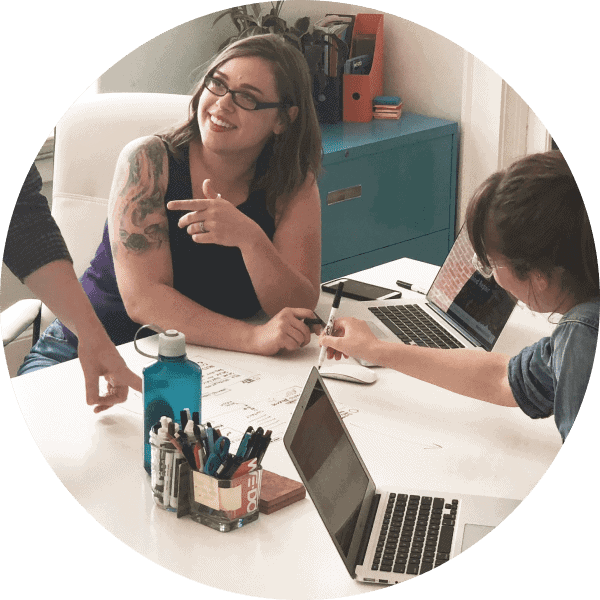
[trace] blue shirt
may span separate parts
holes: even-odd
[[[563,316],[551,336],[545,338],[523,350],[509,361],[508,377],[512,392],[517,403],[530,418],[544,418],[553,415],[563,442],[569,433],[580,408],[590,377],[596,349],[599,327],[600,297],[591,301],[577,305]]]

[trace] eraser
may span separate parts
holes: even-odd
[[[306,497],[306,490],[303,484],[299,482],[263,469],[262,476],[259,504],[259,511],[264,514],[271,514]]]

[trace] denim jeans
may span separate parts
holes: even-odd
[[[23,364],[18,368],[17,376],[77,358],[77,348],[66,339],[60,322],[56,319],[47,328],[25,358]]]

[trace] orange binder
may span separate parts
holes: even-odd
[[[383,14],[361,14],[356,15],[353,31],[350,58],[370,53],[372,48],[373,58],[372,64],[369,74],[360,75],[350,74],[343,74],[343,122],[370,122],[373,117],[373,100],[376,96],[383,95]]]

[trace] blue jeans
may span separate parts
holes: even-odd
[[[18,368],[17,376],[64,362],[77,358],[77,347],[75,346],[66,339],[60,322],[56,319],[47,328],[25,358],[23,364]]]

